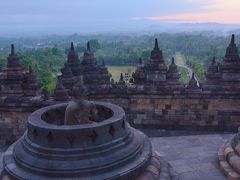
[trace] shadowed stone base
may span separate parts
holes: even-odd
[[[150,180],[173,179],[173,172],[169,165],[164,161],[152,150],[152,146],[148,137],[141,132],[129,126],[125,119],[125,114],[122,108],[112,104],[106,103],[94,102],[98,110],[99,120],[103,120],[97,123],[67,126],[63,124],[64,118],[64,114],[67,104],[60,104],[43,108],[36,111],[29,116],[28,121],[28,129],[22,137],[12,145],[8,149],[4,154],[3,159],[3,166],[4,170],[2,174],[2,178],[19,180],[26,179],[36,179],[61,180],[69,179],[100,180],[104,179],[115,180]]]
[[[226,175],[228,179],[237,180],[239,180],[240,178],[240,165],[239,146],[238,141],[240,140],[238,136],[239,136],[239,132],[238,134],[234,136],[231,140],[225,143],[225,144],[221,146],[218,152],[218,158],[220,167],[225,175]]]
[[[226,178],[223,174],[219,167],[216,154],[220,146],[223,144],[233,136],[233,134],[215,134],[187,136],[187,133],[185,136],[163,137],[152,137],[151,141],[153,145],[153,149],[161,155],[160,159],[164,158],[172,167],[176,172],[180,180],[226,180]],[[1,162],[2,162],[1,158],[6,148],[2,149],[0,147],[0,171],[1,169]]]
[[[169,163],[160,157],[157,152],[153,152],[152,157],[150,163],[136,179],[137,180],[178,180],[177,174],[175,172],[169,164]],[[3,171],[0,177],[3,180],[14,180],[10,178],[5,171]]]
[[[173,179],[171,180],[176,180],[178,179],[176,174],[175,172],[169,164],[169,163],[160,157],[157,152],[154,152],[152,155],[152,157],[149,166],[148,166],[144,169],[142,174],[135,179],[138,180],[168,180]]]
[[[7,175],[5,171],[4,170],[0,176],[1,179],[4,180],[11,180]]]

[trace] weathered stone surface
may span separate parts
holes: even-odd
[[[85,51],[82,59],[83,73],[83,80],[85,85],[91,93],[108,93],[112,87],[110,80],[111,75],[108,71],[107,67],[106,67],[104,62],[103,61],[102,65],[98,65],[93,53],[91,50],[90,45],[90,44],[88,41],[86,51]]]
[[[59,76],[58,79],[56,87],[54,91],[54,99],[57,101],[68,101],[69,99],[69,90],[68,90],[63,86],[62,81],[62,77]]]
[[[12,43],[11,48],[11,52],[8,57],[7,60],[7,64],[5,68],[0,72],[0,87],[1,91],[0,92],[0,96],[10,97],[11,96],[17,97],[28,96],[35,96],[39,94],[39,86],[34,73],[30,66],[30,68],[29,69],[25,68],[20,64],[20,60],[18,56],[17,56],[15,52],[14,46]]]
[[[81,64],[78,54],[75,50],[73,42],[71,42],[71,46],[68,54],[68,58],[66,63],[69,68],[70,68],[73,75],[78,77],[82,75],[83,71],[83,66],[82,68]]]
[[[220,145],[226,141],[226,140],[232,136],[232,134],[208,134],[206,135],[195,135],[179,136],[175,135],[172,137],[152,137],[151,140],[154,149],[159,153],[161,157],[168,161],[168,162],[176,172],[180,180],[193,180],[197,179],[202,180],[202,179],[211,180],[225,180],[226,178],[222,172],[220,168],[217,163],[216,157],[216,153]]]
[[[37,80],[36,76],[31,67],[27,68],[23,67],[20,63],[20,60],[15,51],[14,45],[11,45],[11,51],[7,59],[7,64],[5,68],[0,72],[0,145],[10,144],[22,135],[26,128],[26,121],[27,115],[33,111],[47,104],[41,94],[40,87]]]
[[[64,88],[68,90],[68,94],[71,95],[73,94],[71,94],[73,86],[79,81],[80,78],[81,80],[81,76],[74,76],[72,72],[71,68],[70,68],[68,63],[65,63],[64,68],[61,70],[62,74],[60,77],[62,81],[62,83],[64,87]]]
[[[224,74],[235,75],[240,73],[237,69],[240,68],[239,59],[233,34],[231,42],[227,50],[225,59],[222,64],[216,63],[215,57],[209,68],[207,74],[207,81],[199,83],[196,79],[194,73],[188,84],[184,87],[179,82],[180,75],[173,58],[172,63],[168,68],[168,72],[160,68],[167,65],[165,65],[161,50],[159,49],[157,40],[155,40],[155,46],[148,61],[144,65],[141,59],[139,60],[139,64],[136,71],[133,75],[134,80],[131,86],[127,87],[125,91],[123,90],[115,94],[111,92],[108,94],[102,95],[96,91],[90,98],[106,101],[113,102],[125,108],[128,117],[132,117],[129,121],[134,125],[147,126],[157,126],[167,128],[201,129],[224,130],[236,130],[240,123],[238,120],[240,113],[239,107],[240,105],[240,84],[235,80],[227,79],[222,76]],[[122,100],[127,101],[127,103],[122,104]],[[162,78],[166,80],[163,81],[159,80]],[[155,78],[150,79],[151,76]],[[161,73],[161,78],[159,78]]]
[[[88,41],[87,46],[86,51],[85,51],[81,62],[78,56],[77,52],[75,52],[73,43],[71,43],[71,47],[68,55],[68,59],[61,71],[62,71],[62,75],[61,75],[63,86],[69,91],[68,93],[71,97],[72,95],[72,88],[77,82],[82,80],[90,92],[91,93],[109,93],[111,90],[113,86],[110,80],[111,76],[111,74],[109,73],[104,61],[103,61],[101,65],[98,65],[93,53],[91,50],[90,44]]]
[[[157,154],[153,153],[150,141],[146,135],[130,127],[126,121],[123,109],[118,106],[111,104],[94,102],[98,110],[98,117],[100,121],[98,123],[90,124],[68,126],[64,125],[64,115],[67,104],[60,104],[43,108],[31,114],[28,120],[28,131],[16,142],[8,148],[3,157],[3,168],[2,177],[7,177],[15,179],[97,179],[142,179],[143,175],[148,180],[155,180],[164,178],[171,179],[176,175],[172,173],[170,165],[161,159]]]
[[[140,60],[140,62],[137,70],[136,73],[133,74],[133,76],[137,85],[140,84],[149,84],[154,83],[157,85],[161,86],[165,85],[166,81],[167,66],[165,64],[163,56],[161,51],[158,46],[158,41],[159,40],[155,39],[155,45],[153,50],[152,50],[150,59],[143,65],[142,64]]]
[[[240,112],[238,108],[240,104],[238,99],[231,99],[231,100],[226,97],[219,100],[218,96],[207,97],[201,98],[188,98],[187,96],[183,96],[167,97],[159,95],[152,96],[144,95],[139,95],[131,96],[131,98],[114,98],[114,96],[109,96],[106,99],[106,95],[102,96],[99,95],[91,97],[91,99],[97,99],[102,101],[106,101],[114,103],[124,107],[126,111],[128,120],[131,124],[137,127],[142,126],[147,127],[179,129],[212,130],[236,130],[240,124],[239,119]]]
[[[189,135],[168,137],[154,137],[150,138],[153,145],[154,150],[156,150],[160,156],[160,158],[153,158],[154,165],[157,165],[159,162],[158,159],[161,161],[165,159],[172,167],[167,171],[171,172],[173,168],[174,169],[181,173],[177,174],[180,180],[193,180],[197,179],[216,180],[225,180],[226,178],[219,168],[221,167],[217,165],[216,156],[216,152],[220,145],[230,138],[233,134],[228,134],[222,133],[224,134],[195,135]],[[1,158],[3,154],[6,149],[0,147],[0,170],[2,167],[1,161],[2,162]],[[174,135],[174,132],[166,132],[170,135]],[[161,166],[166,166],[166,163],[161,163]],[[154,130],[152,131],[163,132],[160,130]],[[165,176],[164,175],[159,176]]]
[[[215,85],[219,84],[221,79],[222,75],[220,71],[220,63],[217,63],[215,57],[213,57],[212,64],[210,65],[206,74],[206,80],[207,78],[206,84]]]
[[[207,72],[207,80],[198,84],[194,77],[186,87],[179,83],[179,73],[174,62],[168,67],[165,65],[161,50],[159,49],[157,39],[154,48],[148,61],[144,65],[140,59],[137,71],[133,74],[134,81],[129,84],[125,83],[122,77],[118,83],[109,82],[110,76],[104,62],[100,65],[97,64],[89,44],[81,62],[77,54],[74,49],[72,42],[67,61],[61,75],[62,83],[66,90],[60,91],[59,100],[68,100],[67,95],[72,96],[72,88],[79,80],[83,79],[90,92],[90,98],[93,100],[106,101],[116,103],[125,109],[130,123],[137,126],[149,126],[169,128],[200,129],[227,130],[236,130],[239,125],[240,109],[240,84],[237,80],[225,78],[223,75],[228,76],[240,74],[239,67],[239,58],[233,36],[228,48],[227,49],[225,58],[223,63],[219,64],[214,59]],[[33,95],[35,91],[30,91],[30,87],[35,87],[34,74],[28,69],[20,67],[18,59],[13,49],[9,56],[9,62],[6,69],[0,73],[6,74],[5,70],[10,69],[14,72],[10,77],[14,78],[13,91],[6,90],[1,91],[0,106],[0,111],[25,112],[34,111],[36,108],[44,106],[50,103],[55,103],[52,97],[48,98]],[[29,82],[27,87],[23,84],[27,91],[20,88],[19,77],[15,77],[15,72],[22,72],[22,70],[27,73],[24,82]],[[5,92],[12,94],[6,97]],[[162,77],[165,81],[159,81]],[[152,79],[158,79],[156,82]],[[155,76],[151,78],[155,74]]]
[[[174,58],[172,58],[172,62],[168,69],[166,77],[167,77],[167,81],[171,88],[172,89],[176,89],[181,90],[183,89],[183,85],[180,82],[181,74],[178,69],[177,64],[176,66]]]
[[[87,97],[88,93],[87,88],[82,84],[84,83],[79,82],[74,86],[72,91],[73,93],[73,99],[69,102],[67,108],[66,106],[64,124],[67,125],[87,124],[97,122],[98,116],[98,111],[94,103],[87,100]]]
[[[21,137],[26,129],[27,125],[27,120],[28,116],[32,113],[28,112],[0,112],[0,145],[9,145],[13,143],[17,139]]]
[[[239,131],[236,135],[220,147],[219,151],[218,152],[218,158],[220,167],[225,175],[226,175],[228,179],[240,179],[240,158],[239,154],[240,138],[240,133]]]

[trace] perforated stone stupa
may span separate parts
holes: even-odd
[[[64,117],[67,104],[60,104],[43,108],[36,111],[29,116],[28,121],[28,129],[23,136],[8,149],[4,155],[4,170],[2,173],[2,178],[23,179],[88,179],[94,180],[109,179],[157,180],[162,179],[174,179],[174,174],[170,166],[152,150],[152,146],[148,137],[139,131],[130,127],[125,118],[125,113],[121,107],[112,104],[95,102],[98,113],[98,117],[97,122],[89,124],[69,125],[64,125]]]
[[[35,106],[39,106],[42,100],[43,100],[41,94],[40,87],[39,85],[35,74],[31,67],[27,68],[23,67],[20,63],[20,60],[15,51],[14,45],[12,43],[11,47],[11,51],[7,59],[7,64],[5,68],[0,72],[0,95],[1,99],[0,104],[0,109],[4,111],[4,110],[8,111],[19,109],[19,111],[25,109],[34,109]],[[23,106],[20,104],[24,104]]]
[[[145,82],[148,83],[155,83],[158,85],[164,85],[166,81],[167,65],[166,67],[164,59],[162,53],[162,52],[159,48],[158,44],[158,40],[156,38],[155,40],[155,44],[154,48],[151,52],[151,56],[150,58],[145,64],[146,79]]]
[[[165,63],[165,61],[162,52],[159,47],[157,38],[156,40],[155,38],[155,44],[154,48],[151,52],[151,55],[149,59],[146,63],[142,64],[142,59],[139,60],[139,63],[136,70],[132,75],[133,79],[134,91],[137,93],[145,93],[152,94],[161,93],[165,93],[167,94],[176,91],[183,91],[184,87],[180,82],[181,75],[175,62],[174,58],[172,58],[172,62],[169,66],[169,68]]]
[[[90,44],[88,41],[86,51],[85,51],[82,59],[83,71],[83,80],[85,85],[89,90],[91,93],[95,93],[108,92],[110,87],[111,87],[111,82],[110,80],[111,76],[107,69],[104,62],[103,61],[102,65],[98,65],[96,60],[94,56],[94,54],[91,50]]]
[[[67,63],[66,61],[67,66],[71,69],[72,74],[75,76],[81,76],[83,72],[83,69],[81,65],[80,59],[78,54],[75,50],[73,42],[71,42],[71,46],[68,54]]]
[[[236,135],[224,144],[221,147],[218,152],[218,158],[220,167],[225,175],[229,179],[237,180],[240,179],[240,130]]]
[[[12,43],[10,53],[7,59],[7,63],[5,68],[0,71],[0,134],[1,140],[0,144],[3,145],[10,144],[16,140],[16,138],[19,138],[25,130],[26,126],[26,118],[28,114],[43,106],[47,105],[41,92],[40,87],[35,74],[31,67],[27,68],[21,65],[20,60],[17,54],[16,54],[14,45]]]
[[[88,41],[87,46],[81,61],[76,51],[75,50],[73,43],[71,43],[71,47],[68,55],[68,59],[64,66],[61,70],[62,74],[61,77],[63,86],[68,90],[69,96],[72,96],[72,88],[77,82],[82,80],[85,85],[88,89],[90,93],[94,94],[101,93],[108,93],[112,88],[112,84],[110,80],[111,76],[111,74],[109,73],[104,61],[100,65],[98,64],[93,52],[91,50],[90,44]]]

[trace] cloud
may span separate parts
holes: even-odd
[[[231,24],[240,24],[240,1],[238,0],[227,0],[229,1],[223,0],[214,0],[207,3],[205,2],[201,4],[202,8],[202,12],[200,12],[178,13],[173,15],[157,16],[136,17],[133,17],[132,20],[140,20],[161,21],[171,21],[192,22],[213,22]],[[195,1],[191,1],[189,2],[193,2]]]

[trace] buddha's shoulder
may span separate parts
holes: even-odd
[[[66,111],[73,111],[77,109],[78,107],[77,103],[72,101],[70,103],[69,101],[68,107],[67,105]]]

